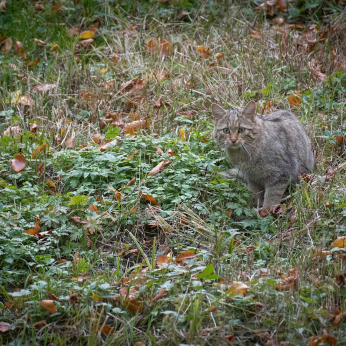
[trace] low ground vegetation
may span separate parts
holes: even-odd
[[[346,343],[345,269],[346,209],[345,168],[346,15],[344,1],[242,1],[229,3],[212,1],[127,1],[65,0],[60,3],[8,0],[0,3],[0,152],[0,344],[9,345],[341,345]],[[316,168],[313,174],[303,176],[299,185],[290,188],[281,206],[268,213],[251,208],[249,192],[245,185],[221,174],[230,167],[222,152],[211,140],[212,120],[211,103],[219,103],[228,107],[241,106],[251,99],[258,101],[258,113],[265,114],[276,108],[293,110],[304,124],[312,140],[316,156]]]

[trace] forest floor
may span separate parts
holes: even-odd
[[[0,7],[0,345],[268,345],[346,345],[346,187],[345,168],[346,22],[345,1],[265,1],[234,1],[232,6],[226,1],[136,1],[64,0],[60,2],[3,0]],[[311,138],[316,156],[316,168],[286,194],[282,206],[266,214],[250,206],[250,193],[245,185],[219,174],[230,167],[224,155],[211,138],[212,125],[211,104],[218,103],[227,108],[245,105],[251,98],[257,102],[259,115],[277,109],[289,109],[297,115]]]

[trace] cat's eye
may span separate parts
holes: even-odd
[[[231,132],[230,131],[229,128],[224,128],[223,131],[223,133],[227,134]]]
[[[239,133],[244,133],[245,132],[245,128],[241,127],[239,127],[238,132]]]

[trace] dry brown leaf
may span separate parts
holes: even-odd
[[[160,56],[166,56],[170,54],[170,42],[167,40],[159,38],[157,38],[149,41],[147,46],[145,46],[145,49],[148,51],[153,55],[157,53]]]
[[[43,1],[37,1],[37,3],[36,1],[34,5],[35,9],[35,13],[39,13],[39,12],[44,10],[44,8]]]
[[[38,166],[36,174],[36,176],[41,177],[43,175],[45,168],[44,163],[39,163]]]
[[[203,58],[207,58],[209,57],[211,53],[210,53],[209,49],[206,49],[205,46],[198,46],[197,48],[198,54],[201,55],[199,56]]]
[[[10,163],[13,169],[18,173],[22,171],[25,167],[26,165],[26,161],[25,157],[21,154],[15,154],[15,158],[14,159],[10,161]]]
[[[174,150],[172,149],[168,149],[167,154],[171,157],[175,156],[174,155]]]
[[[125,309],[128,310],[133,313],[141,313],[143,310],[143,302],[136,299],[133,299],[126,302]]]
[[[192,252],[188,251],[184,252],[180,254],[176,257],[175,262],[183,262],[185,260],[190,259],[196,257],[196,254]]]
[[[39,321],[33,324],[33,327],[38,330],[44,327],[45,325],[46,327],[47,321],[48,320],[41,320],[43,321]]]
[[[134,121],[125,125],[124,130],[126,134],[134,135],[137,132],[147,127],[147,120],[145,119],[141,119],[143,120]]]
[[[167,254],[169,255],[162,255],[157,258],[156,263],[159,267],[160,266],[165,263],[169,263],[171,260],[171,255]]]
[[[42,300],[40,303],[41,307],[45,310],[53,314],[57,312],[57,309],[55,305],[53,300]]]
[[[152,176],[158,173],[164,169],[164,167],[171,163],[173,161],[167,160],[165,160],[161,162],[156,166],[152,169],[148,175],[148,176]]]
[[[11,126],[9,127],[4,131],[3,135],[5,136],[9,136],[16,137],[20,134],[21,134],[22,130],[20,127],[21,126]]]
[[[136,180],[136,177],[133,177],[126,185],[126,186],[130,186],[134,184]]]
[[[157,293],[153,299],[153,302],[155,302],[160,299],[166,296],[167,296],[167,290],[164,286],[163,289],[162,287],[158,293]]]
[[[38,233],[41,229],[40,224],[40,217],[38,214],[36,217],[36,221],[34,227],[34,229],[30,229],[26,231],[25,232],[25,233],[33,235]]]
[[[178,20],[180,20],[184,18],[185,17],[190,15],[190,12],[189,12],[184,11],[180,13],[177,17]]]
[[[14,54],[21,57],[23,59],[21,60],[26,60],[26,52],[24,48],[22,43],[18,41],[15,42],[14,50]]]
[[[33,86],[32,84],[33,93],[43,93],[53,89],[57,87],[57,84],[34,84]]]
[[[140,190],[139,195],[142,197],[147,200],[150,204],[154,206],[158,206],[158,202],[156,200],[153,196],[148,194],[143,194]]]
[[[94,43],[94,40],[92,39],[85,39],[87,40],[82,40],[80,43],[83,48],[86,48],[90,46]]]
[[[273,23],[279,25],[283,25],[285,21],[284,18],[280,17],[275,17],[272,21]]]
[[[33,151],[32,155],[32,159],[35,159],[36,155],[47,148],[47,144],[45,143],[42,144],[36,147]]]
[[[46,293],[49,299],[55,301],[59,301],[59,298],[55,295],[49,291],[46,291]]]
[[[120,56],[116,54],[112,56],[112,59],[115,64],[117,64],[120,60]]]
[[[6,54],[11,50],[13,42],[11,38],[9,38],[4,42],[3,47],[4,45],[4,53]]]
[[[209,65],[209,67],[213,67],[215,64],[216,66],[217,60],[213,60]]]
[[[74,137],[71,137],[67,139],[65,143],[65,147],[68,148],[73,149],[74,147]]]
[[[137,342],[136,342],[132,345],[135,346],[146,346],[144,342],[139,341]]]
[[[290,270],[290,274],[287,278],[283,276],[281,281],[277,282],[276,287],[276,289],[280,291],[295,290],[298,288],[298,276],[297,269],[295,268]]]
[[[125,83],[121,84],[120,90],[121,92],[125,92],[132,91],[132,89],[136,90],[137,91],[141,90],[144,86],[144,80],[139,77],[137,77]]]
[[[60,3],[54,3],[51,8],[51,9],[52,12],[56,11],[60,11],[62,6],[62,4]]]
[[[163,104],[161,100],[162,99],[162,95],[160,95],[158,99],[154,104],[153,107],[154,109],[158,109],[164,106],[163,105]]]
[[[333,253],[330,251],[324,251],[321,249],[316,249],[313,254],[312,257],[313,260],[322,259],[326,259],[328,255],[330,255]]]
[[[322,81],[326,81],[328,77],[327,76],[327,75],[321,72],[322,66],[322,65],[318,63],[315,59],[310,59],[312,60],[307,62],[307,66],[313,76]]]
[[[235,336],[233,335],[227,335],[226,334],[225,339],[228,345],[233,345],[235,340]]]
[[[67,30],[68,37],[69,35],[70,37],[78,35],[80,32],[80,28],[78,27],[73,27]]]
[[[100,214],[100,213],[97,208],[94,204],[90,204],[88,208],[88,209],[90,212],[94,212],[98,214]]]
[[[95,22],[95,23],[91,25],[91,26],[87,29],[96,33],[97,29],[98,31],[99,26],[99,22]]]
[[[228,294],[245,296],[245,295],[250,287],[245,284],[242,282],[233,282],[228,288]]]
[[[2,11],[6,10],[7,6],[7,0],[2,0],[0,4],[0,11]]]
[[[114,333],[114,329],[107,325],[102,326],[104,327],[100,326],[99,329],[101,333],[106,335]]]
[[[341,236],[343,237],[337,237],[337,239],[332,243],[330,247],[332,248],[330,249],[337,248],[346,248],[346,236]]]
[[[220,59],[224,57],[224,54],[222,53],[216,53],[215,56],[216,59]]]
[[[157,147],[156,152],[156,153],[160,155],[164,154],[163,150],[159,147]]]
[[[31,127],[30,130],[30,132],[35,133],[37,132],[38,126],[35,122]]]
[[[93,100],[96,96],[92,93],[86,90],[83,90],[82,88],[81,93],[81,98],[84,100],[89,101]]]
[[[72,295],[69,297],[69,301],[71,305],[77,305],[79,304],[79,300],[78,296],[74,295]]]

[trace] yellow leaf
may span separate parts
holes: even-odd
[[[92,300],[96,302],[102,302],[103,300],[103,298],[97,294],[93,294],[91,297]]]
[[[186,140],[185,133],[183,129],[180,129],[180,133],[181,137],[185,142]]]
[[[332,250],[334,248],[345,248],[346,246],[346,236],[341,236],[343,237],[338,237],[331,245]]]
[[[231,294],[245,296],[246,293],[248,289],[251,289],[247,285],[241,282],[234,282],[229,286],[228,290],[228,294]]]
[[[42,300],[40,303],[41,307],[45,310],[51,313],[52,314],[56,313],[57,309],[55,305],[54,306],[54,301],[52,300]]]
[[[54,182],[50,179],[46,179],[45,182],[55,189],[56,189],[56,186]]]
[[[47,146],[47,145],[48,144],[45,143],[41,144],[42,145],[36,147],[33,151],[32,158],[34,159],[38,153],[44,150]]]
[[[104,68],[99,71],[103,74],[107,72],[108,68]]]
[[[86,39],[94,38],[95,36],[95,32],[90,30],[89,30],[82,32],[79,36],[78,34],[78,38],[83,40]]]
[[[17,91],[10,93],[9,98],[8,96],[9,101],[11,104],[15,104],[20,100],[21,90],[17,90]]]

